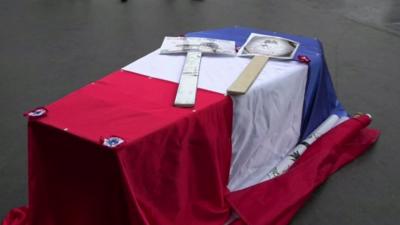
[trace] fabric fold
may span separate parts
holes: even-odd
[[[27,207],[23,206],[24,207],[15,208],[13,209],[7,214],[2,223],[2,225],[28,225],[29,219],[29,210]]]

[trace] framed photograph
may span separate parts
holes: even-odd
[[[238,53],[239,56],[251,56],[260,55],[267,56],[271,58],[286,59],[292,59],[298,48],[300,44],[298,42],[291,40],[279,37],[252,33],[249,37],[246,42],[241,48]]]

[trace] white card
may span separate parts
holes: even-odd
[[[235,42],[231,41],[215,39],[206,38],[188,37],[165,37],[161,47],[160,54],[173,54],[182,53],[190,51],[199,51],[206,54],[208,53],[213,54],[232,55],[236,55],[235,46]]]

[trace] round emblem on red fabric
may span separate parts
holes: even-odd
[[[111,137],[104,138],[102,141],[102,145],[107,147],[110,148],[115,148],[119,146],[124,143],[124,140],[122,138],[115,136],[109,136]]]
[[[42,117],[46,115],[48,111],[47,109],[43,107],[38,107],[40,108],[37,108],[25,114],[25,116],[29,117],[30,118],[38,118]]]

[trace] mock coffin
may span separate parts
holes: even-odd
[[[315,39],[246,28],[235,27],[190,33],[186,36],[233,40],[239,48],[251,33],[267,34],[293,40],[301,44],[292,61],[272,60],[263,70],[259,77],[246,95],[231,97],[226,95],[226,90],[250,59],[234,57],[203,57],[201,65],[195,108],[176,108],[173,104],[184,56],[171,56],[159,55],[157,50],[125,67],[68,95],[57,101],[42,108],[46,112],[44,116],[34,117],[28,116],[29,142],[29,202],[27,208],[14,209],[4,220],[3,225],[113,225],[117,224],[146,225],[219,225],[227,223],[238,224],[288,224],[298,209],[303,205],[314,189],[329,177],[332,173],[364,152],[379,137],[377,131],[366,128],[372,119],[365,115],[346,120],[348,116],[337,99],[324,58],[321,43]],[[273,178],[265,177],[323,122],[332,115],[342,119],[311,145],[284,174]]]

